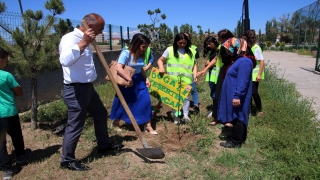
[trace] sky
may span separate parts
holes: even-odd
[[[172,31],[175,25],[179,28],[183,24],[189,23],[196,31],[199,24],[203,31],[217,32],[222,29],[226,28],[233,32],[237,25],[237,23],[242,15],[243,0],[156,0],[63,0],[66,11],[63,14],[56,16],[64,19],[81,20],[84,15],[94,12],[99,14],[105,19],[106,23],[119,26],[137,28],[137,24],[151,24],[150,16],[147,13],[148,9],[153,11],[158,8],[161,10],[161,14],[165,14],[167,18],[156,24],[165,23]],[[277,20],[285,14],[292,13],[317,1],[315,0],[248,0],[249,4],[249,10],[250,28],[265,33],[265,26],[266,22],[276,18]],[[45,15],[51,13],[44,8],[45,0],[21,0],[23,11],[29,9],[34,10],[42,10]],[[20,13],[19,0],[0,0],[6,4],[7,8],[6,12],[15,12]]]

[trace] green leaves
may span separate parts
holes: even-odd
[[[0,13],[4,12],[6,9],[5,3],[4,2],[0,2]]]
[[[46,1],[45,6],[46,9],[50,11],[53,15],[62,14],[65,10],[64,5],[62,1],[63,0],[48,0],[50,1]]]

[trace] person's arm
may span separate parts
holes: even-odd
[[[161,73],[165,73],[164,64],[165,63],[167,59],[165,57],[162,56],[158,59],[157,63],[159,68],[159,72]]]
[[[257,82],[260,82],[262,80],[261,76],[264,69],[264,60],[260,60],[260,66],[259,64],[260,68],[256,79]]]
[[[168,49],[166,49],[162,55],[158,60],[157,63],[159,68],[159,72],[163,74],[164,72],[165,74],[164,64],[166,61],[168,57]]]
[[[144,67],[143,68],[144,71],[147,71],[152,65],[154,61],[154,57],[152,53],[152,51],[150,51],[149,59],[149,63]]]
[[[246,95],[248,87],[247,87],[249,84],[251,80],[253,65],[251,61],[246,60],[241,62],[240,62],[238,66],[238,72],[236,82],[236,86],[234,94],[233,101],[232,99],[233,106],[237,107],[241,105],[242,102],[239,100],[241,99]]]
[[[215,55],[214,59],[211,60],[211,61],[204,69],[197,73],[197,77],[201,75],[204,75],[208,69],[209,69],[216,66],[217,55],[216,57]]]
[[[19,86],[21,85],[18,86],[14,88],[12,88],[12,92],[13,91],[15,96],[23,96],[23,92],[21,87]]]
[[[147,77],[146,73],[142,68],[141,72],[142,76],[146,79],[146,86],[149,87],[150,86],[150,82],[148,77]]]
[[[12,74],[8,73],[8,75],[6,79],[6,80],[9,85],[9,87],[13,92],[15,96],[23,96],[23,92],[22,89]]]
[[[69,35],[70,36],[64,36],[61,40],[59,47],[60,57],[60,62],[62,66],[68,67],[75,63],[83,54],[82,54],[87,46],[91,43],[92,43],[95,38],[94,32],[90,27],[89,29],[85,31],[83,37],[80,42],[77,43],[77,38],[73,36]]]
[[[194,81],[196,84],[197,80],[197,64],[195,62],[193,69],[193,73]]]
[[[255,55],[256,59],[260,61],[259,70],[258,74],[255,81],[258,82],[260,82],[262,80],[261,76],[264,69],[264,65],[265,65],[263,58],[264,60],[262,53],[262,51],[258,48],[256,48],[255,53]]]

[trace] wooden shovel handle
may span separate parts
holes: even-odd
[[[144,138],[138,125],[136,121],[123,96],[111,72],[106,60],[105,59],[100,49],[95,40],[91,43],[94,47],[99,58],[107,73],[108,74],[112,84],[120,101],[132,124],[144,148],[148,148],[148,145]],[[82,25],[86,28],[84,29],[89,29],[89,27],[84,19],[83,21],[82,19]],[[110,42],[111,44],[111,41]]]

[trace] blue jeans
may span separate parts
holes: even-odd
[[[210,93],[211,98],[214,99],[215,99],[215,95],[216,85],[214,82],[209,81]]]
[[[196,87],[196,83],[194,82],[190,85],[192,86],[191,93],[192,99],[194,103],[194,106],[199,106],[198,95],[198,93]]]

